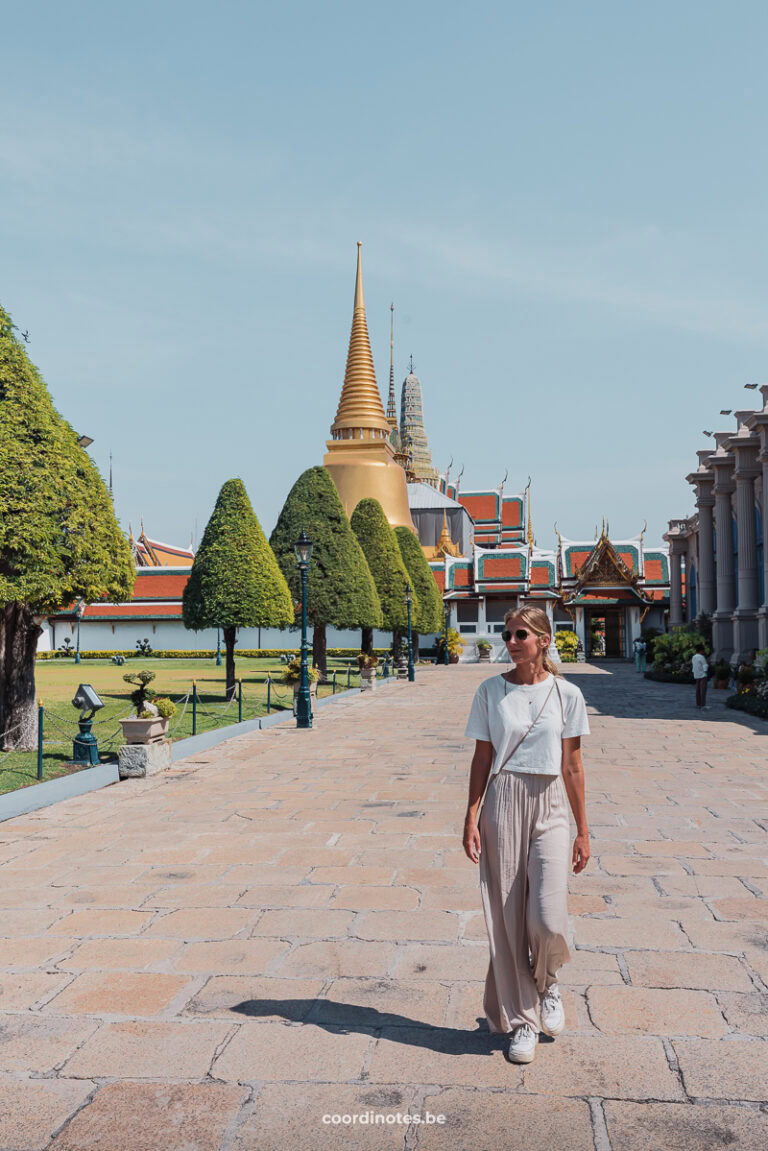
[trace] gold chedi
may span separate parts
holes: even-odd
[[[395,460],[395,453],[389,438],[392,428],[384,410],[376,380],[367,327],[363,289],[360,242],[358,244],[357,269],[352,326],[344,382],[335,420],[331,427],[332,439],[326,442],[327,452],[323,462],[335,483],[346,512],[349,517],[361,499],[369,497],[379,501],[390,525],[407,527],[415,531],[410,515],[405,473]]]

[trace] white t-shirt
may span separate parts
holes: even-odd
[[[692,670],[694,679],[707,678],[708,662],[705,656],[699,652],[693,655],[692,664]]]
[[[581,690],[567,679],[558,676],[556,685],[551,674],[544,681],[531,685],[509,683],[502,674],[485,679],[476,692],[465,731],[467,737],[491,742],[495,753],[491,772],[492,776],[502,769],[535,774],[560,775],[562,768],[562,739],[590,734],[585,703]],[[508,761],[507,756],[544,706],[535,725]],[[562,698],[562,713],[558,691],[558,687]]]

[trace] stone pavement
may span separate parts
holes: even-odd
[[[148,781],[130,781],[0,825],[0,1147],[5,1151],[239,1151],[310,1148],[622,1151],[768,1147],[768,725],[725,711],[720,700],[704,715],[692,708],[692,688],[651,684],[622,664],[572,668],[590,706],[593,734],[584,744],[593,857],[586,872],[571,879],[572,961],[562,972],[568,1030],[554,1042],[542,1036],[534,1063],[524,1068],[506,1063],[500,1038],[488,1036],[480,1007],[488,953],[475,869],[460,844],[471,746],[461,733],[474,689],[494,669],[479,665],[419,670],[417,684],[401,683],[321,709],[311,734],[286,725],[238,738]],[[329,1118],[358,1115],[353,1126]]]

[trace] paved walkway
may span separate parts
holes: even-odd
[[[594,856],[585,874],[571,879],[574,957],[563,973],[568,1030],[555,1041],[541,1040],[533,1065],[511,1066],[480,1017],[487,950],[475,869],[460,849],[470,746],[461,733],[473,690],[493,669],[475,666],[421,670],[416,685],[399,684],[322,709],[312,734],[282,726],[234,740],[153,780],[128,782],[0,825],[0,984],[0,1149],[74,1151],[238,1151],[310,1148],[631,1151],[768,1147],[768,727],[716,707],[702,717],[691,706],[692,689],[649,684],[623,665],[574,668],[593,714],[585,758]],[[329,1119],[357,1115],[353,1126]]]

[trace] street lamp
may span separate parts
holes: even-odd
[[[85,608],[85,604],[84,600],[81,600],[76,610],[77,622],[77,632],[76,645],[75,664],[79,665],[81,661],[80,654],[80,624]]]
[[[447,601],[444,605],[444,637],[443,660],[443,665],[448,666],[450,662],[449,656],[448,643],[449,615],[450,609]]]
[[[406,582],[405,595],[405,602],[407,607],[408,625],[408,681],[413,682],[415,678],[415,671],[413,657],[412,630],[412,625],[411,608],[413,595],[411,585]]]
[[[312,728],[312,716],[308,669],[307,612],[307,597],[308,575],[313,545],[303,528],[300,535],[294,546],[298,568],[301,574],[302,612],[302,625],[300,677],[296,711],[298,728]]]

